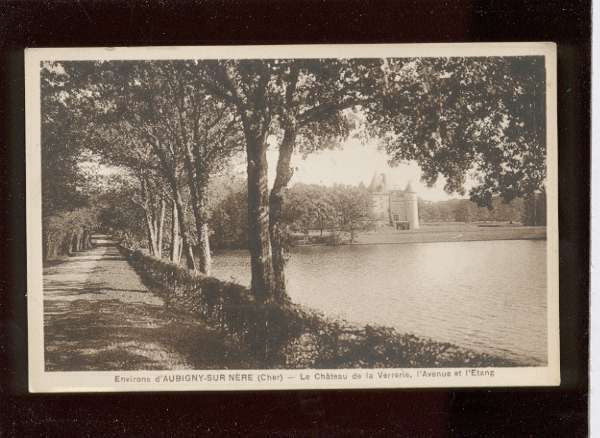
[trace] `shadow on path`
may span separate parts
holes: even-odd
[[[114,242],[107,239],[100,246],[73,257],[64,263],[44,269],[44,319],[45,365],[47,371],[85,371],[175,369],[207,369],[224,368],[225,364],[234,367],[244,367],[243,361],[220,335],[196,320],[166,311],[162,299],[148,290],[134,271],[118,251]]]

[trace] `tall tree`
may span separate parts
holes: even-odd
[[[267,159],[268,137],[273,119],[273,113],[269,104],[268,90],[271,80],[271,63],[267,61],[217,61],[205,63],[204,85],[222,99],[234,107],[240,119],[245,142],[247,164],[249,249],[251,256],[251,268],[252,274],[251,287],[257,299],[261,302],[271,301],[276,296],[274,284],[269,227],[269,192],[267,175],[268,167]]]
[[[292,160],[294,153],[308,154],[322,148],[333,147],[343,141],[350,134],[352,126],[351,120],[343,112],[361,103],[363,93],[377,82],[376,75],[368,76],[379,61],[363,63],[343,60],[293,60],[279,62],[275,71],[279,94],[271,99],[273,110],[277,115],[279,132],[278,155],[275,180],[269,197],[269,229],[272,246],[274,285],[279,297],[285,297],[286,283],[285,278],[286,242],[283,215],[284,192],[293,175]]]
[[[432,185],[440,174],[446,177],[446,191],[463,193],[467,173],[473,170],[480,182],[470,192],[471,198],[479,204],[491,207],[494,195],[499,195],[507,202],[520,196],[530,196],[537,190],[543,190],[545,179],[545,74],[543,57],[497,57],[493,58],[420,58],[416,59],[296,60],[282,68],[276,83],[281,83],[282,104],[277,107],[283,133],[279,148],[279,157],[275,182],[271,196],[271,234],[276,287],[284,291],[283,262],[275,233],[279,222],[279,190],[287,185],[291,177],[291,156],[305,136],[322,143],[325,138],[342,139],[349,131],[340,129],[332,137],[328,128],[341,126],[350,120],[349,108],[357,111],[366,122],[367,133],[381,139],[393,162],[404,160],[416,160],[422,168],[425,180]]]
[[[211,256],[209,240],[209,227],[208,194],[210,177],[223,168],[225,163],[240,150],[241,144],[240,120],[230,107],[221,100],[207,94],[199,79],[197,62],[189,61],[176,61],[178,62],[159,63],[155,66],[166,85],[166,101],[171,105],[162,109],[162,114],[167,120],[166,126],[170,131],[178,146],[183,152],[183,158],[195,221],[198,240],[199,270],[209,276],[211,265]]]
[[[381,79],[380,60],[355,61],[349,60],[260,60],[205,62],[204,81],[206,88],[235,107],[241,119],[247,154],[249,246],[252,270],[252,289],[257,297],[265,302],[286,300],[284,268],[285,264],[283,217],[283,194],[293,175],[291,163],[294,152],[309,153],[317,149],[338,143],[350,133],[351,124],[343,112],[356,106],[373,93]],[[274,140],[278,155],[274,185],[270,191],[267,182],[268,165],[266,155],[270,142]]]
[[[333,189],[334,197],[333,195],[335,214],[336,212],[338,227],[350,234],[350,242],[354,242],[356,231],[365,227],[365,224],[370,223],[365,219],[368,219],[369,207],[369,192],[364,188],[341,185],[336,185]]]

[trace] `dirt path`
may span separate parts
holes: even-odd
[[[45,363],[47,371],[120,370],[173,369],[200,369],[222,367],[229,354],[222,338],[198,321],[174,316],[165,310],[162,299],[147,289],[135,272],[119,252],[114,242],[105,236],[94,236],[97,246],[93,249],[79,254],[60,264],[44,269],[44,313]]]

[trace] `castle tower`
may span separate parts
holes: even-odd
[[[389,200],[386,177],[384,173],[379,174],[375,173],[368,188],[371,199],[371,216],[378,221],[386,221],[389,216]]]
[[[406,187],[404,193],[405,191],[407,214],[407,219],[409,223],[409,229],[419,229],[418,202],[417,194],[413,189],[411,183],[409,182]]]

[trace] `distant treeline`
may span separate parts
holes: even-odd
[[[492,208],[480,207],[475,203],[467,199],[454,199],[446,201],[431,202],[419,199],[419,216],[421,222],[485,222],[505,222],[520,223],[524,225],[546,225],[546,208],[545,195],[541,193],[527,199],[517,198],[507,203],[498,197],[493,199]]]
[[[292,237],[301,234],[308,235],[311,230],[318,233],[319,237],[326,237],[328,242],[335,243],[339,238],[339,233],[346,232],[352,240],[356,232],[370,227],[369,215],[370,207],[369,193],[365,186],[335,185],[331,187],[319,185],[299,183],[284,191],[283,214],[284,232],[287,245],[291,244]],[[215,248],[243,248],[247,246],[248,236],[246,190],[244,184],[240,184],[228,193],[216,205],[212,213],[210,223],[212,231],[210,244]]]

